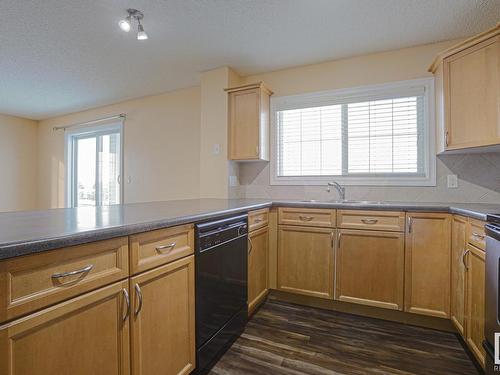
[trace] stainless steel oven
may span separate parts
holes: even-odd
[[[494,337],[500,335],[500,300],[499,291],[500,269],[500,215],[488,215],[488,223],[485,227],[486,233],[486,262],[485,285],[485,341],[483,345],[486,351],[487,356],[486,361],[486,374],[500,374],[500,364],[495,364],[495,354],[498,356],[499,344],[499,337]],[[497,353],[495,353],[495,345],[497,346]]]

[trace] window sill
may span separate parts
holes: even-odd
[[[431,187],[436,186],[436,176],[428,177],[379,177],[375,178],[371,177],[350,177],[327,176],[323,177],[312,177],[308,178],[302,177],[271,177],[270,185],[299,186],[322,186],[333,181],[345,186],[403,186],[426,187]]]

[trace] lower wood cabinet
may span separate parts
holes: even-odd
[[[485,362],[485,352],[482,345],[484,339],[485,287],[485,252],[469,244],[467,247],[466,265],[467,264],[466,278],[467,282],[466,295],[466,319],[465,340],[469,347],[484,368]]]
[[[268,259],[269,237],[269,231],[267,226],[249,233],[248,268],[248,310],[250,314],[266,297],[268,290]]]
[[[190,256],[135,276],[130,279],[131,299],[131,354],[132,374],[137,375],[172,374],[189,374],[195,367],[195,313],[194,268],[194,256]]]
[[[398,310],[403,310],[404,247],[404,233],[361,230],[348,230],[340,229],[339,238],[336,254],[335,295],[336,300]]]
[[[466,228],[467,224],[467,219],[460,216],[454,216],[452,222],[451,258],[451,319],[456,328],[463,337],[465,333],[465,291],[466,287],[465,283],[466,263],[465,256],[467,248]]]
[[[128,294],[128,281],[122,281],[88,293],[12,322],[0,327],[0,374],[5,375],[61,374],[82,375],[122,375],[129,374],[129,310],[125,299]]]
[[[335,229],[324,228],[293,226],[279,226],[277,281],[277,288],[283,291],[311,296],[328,299],[333,299],[334,248]]]
[[[449,214],[412,212],[407,214],[407,229],[405,245],[405,311],[414,313],[446,318],[450,318],[450,274],[451,252],[451,219]]]

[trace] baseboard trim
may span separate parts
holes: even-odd
[[[456,333],[457,332],[450,319],[427,316],[394,310],[387,309],[338,301],[330,300],[295,294],[275,290],[271,290],[268,297],[270,299],[279,300],[292,303],[341,312],[357,315],[375,318],[392,321],[444,331]]]

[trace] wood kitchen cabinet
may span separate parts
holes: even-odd
[[[231,160],[248,161],[269,160],[269,130],[270,108],[270,97],[273,93],[261,82],[256,84],[252,84],[225,89],[228,93],[229,97],[228,157]]]
[[[482,345],[484,338],[484,324],[485,302],[485,252],[469,244],[467,248],[466,262],[467,266],[466,277],[467,281],[466,298],[466,317],[465,340],[472,352],[484,368],[485,362],[485,351]]]
[[[466,234],[467,218],[454,215],[452,221],[451,259],[451,317],[452,321],[459,333],[463,336],[465,335],[465,301],[466,279],[466,261],[465,257],[467,248],[467,241]]]
[[[405,243],[405,311],[414,313],[446,318],[450,318],[450,276],[451,254],[451,220],[449,214],[412,212],[407,214],[407,227]]]
[[[194,256],[189,256],[130,278],[131,300],[131,356],[132,374],[137,375],[164,374],[189,374],[195,367],[195,313],[194,268]]]
[[[268,292],[268,259],[269,237],[269,231],[267,226],[250,232],[248,236],[249,240],[248,261],[248,309],[250,315],[255,309],[265,298]]]
[[[335,230],[330,228],[287,226],[279,226],[278,251],[277,288],[282,291],[328,299],[333,299],[333,290]]]
[[[335,298],[340,301],[349,302],[385,308],[397,310],[403,310],[404,247],[404,233],[362,230],[354,230],[340,229],[336,255],[336,271],[335,276],[336,284]]]
[[[0,375],[62,374],[83,375],[128,375],[130,368],[129,357],[129,309],[127,303],[128,281],[122,281],[82,295],[6,324],[0,328]]]
[[[500,23],[495,28],[466,40],[442,53],[429,69],[436,76],[436,98],[437,122],[440,142],[438,151],[457,150],[475,147],[500,145],[500,112],[498,103],[500,95]]]

